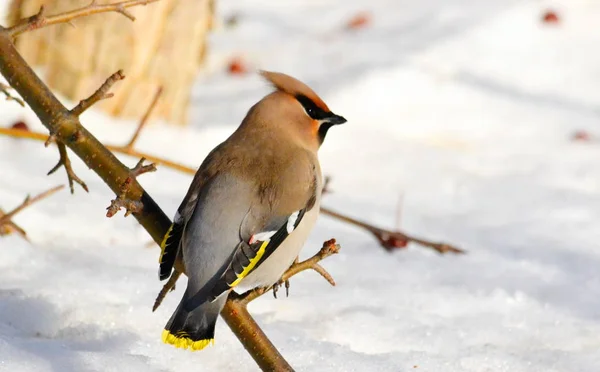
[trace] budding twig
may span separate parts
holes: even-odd
[[[129,175],[121,185],[120,188],[120,192],[115,199],[112,200],[107,210],[106,216],[110,218],[114,216],[121,208],[125,208],[126,211],[124,216],[126,217],[133,213],[140,213],[143,208],[143,203],[139,200],[132,200],[127,197],[132,183],[139,175],[150,172],[156,171],[156,165],[152,163],[148,165],[143,165],[145,158],[141,158],[138,162],[135,167],[130,169]]]
[[[441,243],[437,243],[414,237],[408,235],[398,231],[392,231],[380,228],[367,223],[322,207],[320,212],[358,227],[363,228],[372,233],[386,250],[390,251],[396,248],[404,248],[410,242],[415,243],[421,246],[432,249],[441,254],[448,253],[464,254],[466,252],[449,244]]]
[[[303,271],[311,269],[315,271],[325,278],[332,286],[335,286],[335,282],[331,275],[321,266],[318,263],[323,259],[339,252],[340,246],[336,242],[334,238],[323,243],[322,248],[312,257],[304,261],[293,264],[283,275],[280,280],[280,284],[288,280],[295,275]],[[266,288],[262,287],[256,288],[234,297],[238,301],[240,301],[246,304],[266,293],[274,288],[274,286],[270,286]]]
[[[169,291],[171,291],[175,290],[175,285],[181,274],[180,272],[175,270],[176,271],[173,271],[169,279],[165,284],[159,293],[154,303],[152,310],[154,312],[160,305]]]
[[[12,95],[9,90],[10,86],[0,82],[0,92],[1,92],[6,96],[6,100],[11,100],[16,102],[22,106],[23,107],[25,107],[24,101],[19,98]]]
[[[15,37],[25,32],[61,23],[68,23],[77,18],[88,16],[94,14],[106,12],[117,12],[125,16],[135,22],[135,17],[126,9],[133,6],[145,5],[159,0],[135,0],[123,1],[111,4],[97,4],[96,0],[92,0],[90,4],[81,8],[50,16],[45,15],[44,6],[41,6],[38,13],[22,20],[7,30],[11,37]]]
[[[66,147],[64,143],[55,139],[57,137],[49,136],[47,141],[46,146],[50,143],[51,140],[56,141],[60,157],[58,162],[47,174],[48,176],[52,174],[61,167],[64,167],[68,177],[68,181],[70,188],[71,193],[74,194],[74,182],[78,183],[86,192],[89,192],[87,185],[76,175],[72,168],[70,160],[68,156]]]
[[[100,87],[96,92],[95,92],[88,98],[80,101],[78,105],[71,110],[71,113],[76,116],[80,116],[83,112],[89,108],[97,102],[101,100],[110,98],[114,96],[114,94],[109,92],[110,88],[118,81],[126,78],[121,69],[110,76]]]
[[[11,211],[7,213],[0,216],[0,227],[12,223],[12,218],[18,213],[29,206],[53,194],[58,191],[64,187],[63,185],[59,185],[40,194],[33,197],[27,196],[23,202],[18,206]]]

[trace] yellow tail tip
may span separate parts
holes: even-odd
[[[207,346],[211,344],[214,345],[214,339],[207,339],[194,341],[188,337],[186,337],[182,334],[183,335],[177,336],[172,334],[167,330],[163,330],[162,335],[162,341],[166,344],[170,344],[178,348],[189,349],[192,351],[196,351],[204,349]]]

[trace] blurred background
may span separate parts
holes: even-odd
[[[443,256],[411,246],[391,253],[382,250],[370,234],[322,215],[301,257],[313,255],[324,240],[335,237],[342,246],[341,253],[322,262],[338,283],[334,288],[310,271],[292,278],[290,298],[262,297],[249,308],[276,346],[298,371],[600,371],[600,246],[600,142],[600,51],[600,3],[596,0],[543,0],[303,1],[163,0],[130,10],[138,19],[133,23],[120,14],[101,14],[25,34],[17,40],[17,47],[69,108],[92,93],[112,73],[122,68],[128,78],[112,87],[115,96],[82,115],[82,124],[105,144],[126,144],[159,87],[164,91],[135,148],[196,168],[210,150],[236,129],[249,108],[272,89],[255,74],[258,68],[284,72],[309,84],[348,124],[332,129],[320,152],[323,173],[332,176],[331,193],[323,199],[323,205],[374,224],[457,245],[467,251],[467,255]],[[218,322],[216,345],[193,355],[162,344],[159,335],[183,293],[183,280],[154,314],[149,310],[162,284],[156,278],[158,251],[134,218],[105,218],[105,210],[114,195],[78,158],[71,156],[76,173],[88,184],[90,192],[64,190],[13,218],[27,233],[29,242],[14,233],[0,237],[0,370],[130,371],[195,371],[256,370],[256,366],[223,322]],[[0,207],[7,212],[29,195],[66,182],[64,170],[45,176],[57,161],[56,149],[25,139],[0,136]],[[169,216],[174,214],[191,181],[191,176],[160,166],[158,172],[142,176],[139,180]],[[49,14],[84,5],[90,1],[6,0],[0,6],[4,26],[36,12],[43,2]],[[30,130],[48,133],[29,109],[0,99],[0,128],[22,123]],[[135,165],[137,158],[118,155],[127,166]]]

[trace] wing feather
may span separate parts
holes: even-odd
[[[300,223],[307,209],[305,208],[290,215],[275,233],[270,237],[261,239],[256,237],[272,235],[263,232],[255,234],[250,238],[249,242],[242,241],[238,246],[234,252],[227,268],[213,288],[209,300],[214,301],[221,295],[228,290],[236,286],[247,276],[264,262],[285,240],[289,235]]]

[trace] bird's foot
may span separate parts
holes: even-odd
[[[279,280],[279,281],[273,284],[273,292],[274,298],[277,298],[277,293],[281,285],[284,285],[286,290],[286,297],[290,296],[289,295],[289,292],[290,284],[289,280]]]

